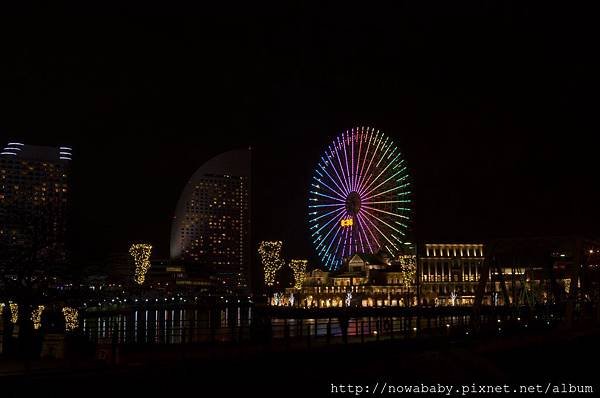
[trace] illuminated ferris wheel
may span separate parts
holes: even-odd
[[[311,238],[317,253],[324,267],[330,270],[336,270],[340,268],[345,258],[355,253],[376,253],[382,250],[392,256],[402,252],[404,245],[408,245],[407,231],[409,227],[411,195],[408,170],[398,148],[390,138],[379,131],[368,127],[358,127],[344,132],[334,139],[321,158],[315,170],[311,184],[309,199],[309,221]]]

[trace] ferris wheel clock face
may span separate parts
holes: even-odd
[[[368,127],[358,127],[344,132],[337,136],[324,152],[316,168],[311,182],[309,200],[309,223],[310,233],[316,252],[323,266],[329,270],[337,270],[342,266],[344,259],[356,253],[376,253],[383,250],[393,257],[398,254],[408,240],[407,235],[411,202],[409,177],[407,167],[398,148],[390,138],[378,130]]]

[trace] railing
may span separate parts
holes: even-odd
[[[128,345],[208,344],[253,342],[275,344],[318,344],[355,343],[388,339],[406,339],[439,336],[467,336],[476,334],[503,334],[553,328],[562,320],[561,311],[551,306],[532,310],[526,308],[516,309],[500,307],[495,311],[491,310],[482,312],[477,330],[472,330],[471,309],[457,307],[440,309],[426,308],[398,313],[384,312],[370,314],[358,313],[353,316],[348,314],[323,311],[316,313],[307,312],[307,316],[292,316],[288,313],[272,314],[255,314],[247,318],[224,318],[217,316],[207,316],[202,319],[185,319],[185,316],[168,318],[148,319],[132,321],[130,317],[123,315],[94,320],[86,319],[82,332],[90,342],[105,344]]]

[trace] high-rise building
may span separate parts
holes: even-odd
[[[26,145],[19,142],[9,142],[0,152],[0,247],[6,255],[31,250],[41,251],[53,256],[55,260],[66,260],[69,197],[70,193],[70,165],[72,157],[72,149],[66,146],[52,147]]]
[[[250,150],[235,150],[220,154],[207,162],[195,172],[185,187],[178,202],[172,225],[170,250],[172,260],[181,262],[196,269],[203,269],[216,279],[220,289],[230,293],[244,293],[249,290],[251,253],[250,246],[250,191],[251,159]]]

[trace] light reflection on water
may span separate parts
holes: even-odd
[[[239,338],[239,329],[247,334],[252,320],[252,309],[239,307],[232,309],[226,308],[213,313],[209,310],[187,309],[143,310],[134,310],[128,313],[95,316],[89,313],[84,316],[82,332],[92,341],[103,340],[108,343],[160,343],[175,344],[189,342],[199,342],[216,340],[221,341],[231,340],[232,330],[236,330],[235,336]],[[213,323],[215,328],[211,330]]]
[[[252,309],[248,307],[236,307],[219,310],[193,309],[138,310],[127,313],[99,316],[87,315],[83,322],[83,332],[92,341],[100,341],[106,343],[154,343],[173,344],[217,341],[250,340],[250,326],[252,322]],[[383,318],[371,317],[349,318],[348,323],[348,337],[414,333],[429,330],[444,330],[446,325],[463,326],[468,324],[468,316],[439,317],[435,320],[413,317],[391,317]],[[313,336],[318,337],[330,336],[335,337],[342,336],[342,329],[338,318],[300,319],[273,318],[270,323],[271,337],[276,338]]]

